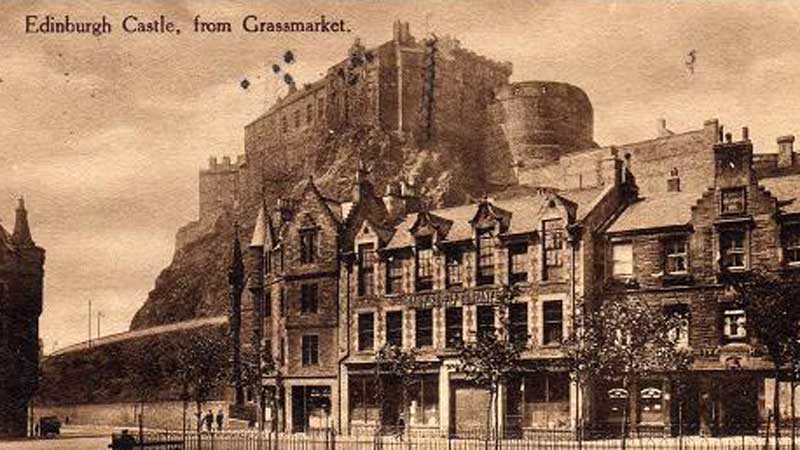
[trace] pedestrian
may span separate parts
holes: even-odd
[[[223,429],[224,417],[223,410],[220,408],[218,411],[216,416],[217,430],[221,432]]]
[[[209,409],[204,417],[206,428],[208,432],[212,432],[213,428],[213,424],[214,418],[212,411]]]

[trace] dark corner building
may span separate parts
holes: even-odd
[[[27,432],[29,403],[37,388],[40,352],[38,320],[42,310],[44,250],[36,245],[31,236],[24,202],[20,198],[16,213],[15,227],[11,235],[0,225],[0,439],[4,438],[25,436]]]

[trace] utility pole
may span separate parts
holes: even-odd
[[[97,338],[99,341],[101,334],[100,321],[101,317],[103,317],[104,316],[102,311],[97,311]]]
[[[91,300],[88,300],[88,332],[89,330],[88,337],[88,346],[91,347],[92,345],[92,311]]]

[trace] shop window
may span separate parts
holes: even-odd
[[[526,346],[528,339],[528,305],[527,301],[522,303],[512,303],[509,307],[509,340],[518,345]]]
[[[723,313],[723,343],[736,342],[740,342],[746,339],[747,334],[746,329],[746,318],[745,311],[741,309],[725,309]]]
[[[551,345],[560,343],[563,337],[563,318],[562,301],[546,301],[542,303],[543,315],[543,345]]]
[[[795,226],[788,228],[784,236],[784,252],[786,263],[794,265],[800,265],[800,225],[795,225]]]
[[[463,311],[462,307],[448,307],[445,312],[446,318],[446,348],[459,348],[463,343]]]
[[[495,268],[494,253],[494,238],[490,230],[484,230],[479,232],[477,243],[478,250],[477,285],[489,285],[494,284],[494,272]]]
[[[690,317],[689,306],[684,304],[680,304],[678,305],[671,305],[666,308],[666,314],[670,317],[674,318],[678,323],[678,326],[670,330],[670,338],[675,342],[678,347],[689,347],[689,335]]]
[[[417,348],[420,348],[433,345],[433,324],[432,309],[418,309],[415,314],[416,316],[415,344]]]
[[[311,284],[305,284],[301,285],[301,314],[312,314],[318,312],[318,285],[315,283]]]
[[[664,271],[668,274],[681,274],[686,273],[688,269],[687,258],[687,242],[686,238],[682,237],[680,238],[674,238],[665,242],[665,260],[666,266]]]
[[[543,250],[543,269],[542,278],[545,280],[556,280],[561,279],[563,262],[564,232],[563,219],[554,219],[552,220],[547,220],[543,222],[544,241]]]
[[[720,243],[721,263],[724,268],[733,269],[744,269],[746,266],[746,258],[745,245],[746,235],[744,230],[725,230],[720,235]]]
[[[374,350],[374,313],[370,312],[368,313],[362,313],[358,314],[358,350],[361,351]]]
[[[358,246],[359,262],[358,292],[359,296],[374,295],[374,278],[375,250],[373,244],[362,244]]]
[[[463,274],[462,267],[463,265],[462,252],[458,251],[451,251],[446,256],[446,282],[448,287],[459,286],[463,286]]]
[[[403,343],[403,315],[402,311],[388,311],[386,314],[386,343],[393,346],[402,347]]]
[[[569,378],[567,374],[561,373],[554,373],[543,372],[533,375],[526,375],[524,379],[524,393],[525,403],[524,408],[525,426],[547,429],[566,427],[570,419],[569,410]]]
[[[351,422],[362,424],[376,424],[379,419],[379,412],[380,406],[375,391],[375,379],[371,376],[352,376],[349,381],[350,415]]]
[[[319,336],[315,335],[304,335],[302,338],[302,366],[315,366],[319,364]]]
[[[623,280],[633,278],[633,250],[632,243],[628,242],[622,242],[620,243],[613,243],[611,249],[612,268],[611,273],[613,278]]]
[[[639,420],[641,424],[663,424],[664,419],[663,402],[663,393],[659,382],[655,381],[647,381],[642,383],[638,398],[639,416]]]
[[[746,192],[744,188],[739,188],[735,189],[729,189],[721,191],[721,210],[722,214],[731,214],[744,213],[746,209]]]
[[[433,290],[433,255],[432,240],[430,236],[417,238],[416,245],[416,291]]]
[[[526,282],[528,278],[528,245],[524,243],[511,244],[508,248],[509,260],[509,284],[512,285],[518,283]]]
[[[403,278],[403,259],[397,256],[390,256],[387,261],[387,266],[386,273],[387,277],[386,286],[386,290],[387,294],[396,294],[402,292]]]
[[[477,332],[478,340],[485,336],[490,336],[494,335],[495,329],[495,316],[494,307],[487,305],[477,305]]]
[[[316,230],[300,230],[300,245],[301,263],[306,264],[315,262],[316,248]]]
[[[437,426],[439,417],[438,408],[439,386],[437,375],[425,375],[418,377],[417,382],[411,384],[409,388],[409,417],[411,425]]]

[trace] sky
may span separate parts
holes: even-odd
[[[800,2],[530,1],[331,1],[275,0],[267,2],[201,1],[58,2],[2,1],[0,12],[0,223],[11,232],[17,196],[25,196],[34,240],[46,249],[44,310],[39,323],[46,352],[88,338],[88,301],[101,313],[100,335],[125,331],[161,270],[171,262],[176,229],[197,217],[197,173],[210,156],[243,154],[243,126],[258,116],[283,88],[269,69],[288,48],[298,59],[290,71],[299,84],[314,81],[333,63],[343,59],[356,36],[368,47],[391,39],[393,20],[410,21],[412,34],[419,38],[431,34],[456,36],[465,47],[493,59],[514,63],[513,81],[550,80],[573,83],[587,92],[594,108],[595,140],[603,146],[655,138],[657,120],[663,117],[674,132],[700,128],[704,120],[717,117],[731,131],[748,125],[757,151],[776,151],[775,137],[800,131]],[[247,34],[241,30],[241,20],[251,13],[264,20],[317,20],[320,15],[345,21],[350,33]],[[34,15],[98,21],[104,14],[115,30],[108,35],[25,34],[25,15]],[[130,14],[144,21],[163,15],[183,30],[180,35],[127,34],[120,29],[120,22]],[[232,22],[233,33],[212,35],[191,32],[197,14],[205,20]],[[690,75],[683,61],[690,50],[697,50],[694,74]],[[92,317],[93,333],[98,334],[96,316]]]

